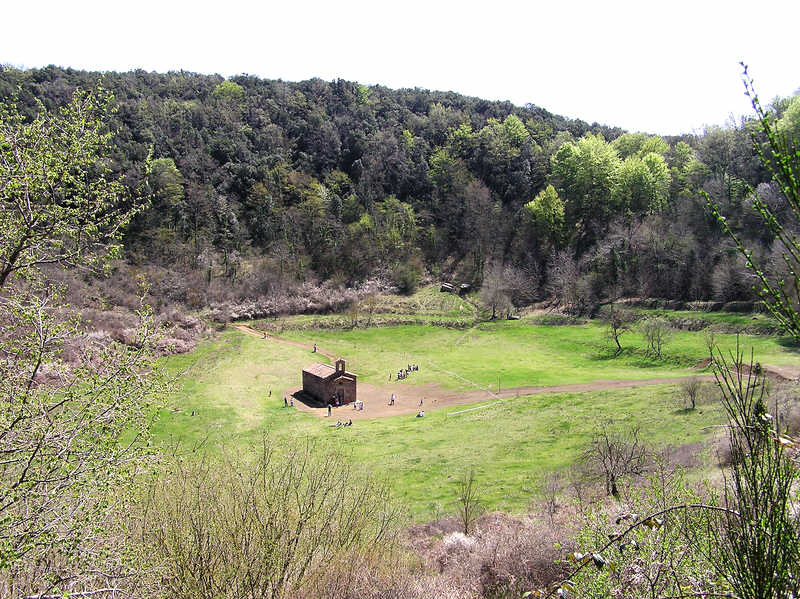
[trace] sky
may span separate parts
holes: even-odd
[[[316,77],[326,80],[343,79],[393,88],[412,87],[449,91],[522,105],[531,103],[563,116],[662,135],[701,132],[705,125],[722,124],[752,112],[741,81],[740,60],[748,64],[762,101],[794,94],[800,87],[799,0],[602,1],[406,0],[399,2],[348,0],[221,1],[137,0],[8,2],[1,10],[0,64],[29,68],[51,64],[88,70],[125,71],[136,68],[160,72],[180,70],[228,76],[245,73],[265,78],[295,81]]]

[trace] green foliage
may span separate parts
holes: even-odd
[[[684,171],[692,157],[693,151],[691,147],[685,141],[680,141],[673,147],[671,154],[671,160],[670,164],[680,171]]]
[[[111,175],[108,157],[111,150],[111,135],[107,133],[105,120],[111,112],[112,96],[101,88],[96,93],[76,92],[69,104],[51,114],[39,103],[37,116],[29,123],[14,103],[0,103],[0,237],[3,241],[0,251],[0,288],[14,272],[30,270],[43,264],[98,266],[106,257],[115,255],[119,247],[122,230],[141,207],[134,204],[129,189]]]
[[[564,234],[564,204],[553,186],[549,185],[531,201],[524,205],[525,214],[531,219],[538,235],[548,240],[557,247]]]
[[[776,122],[776,128],[778,133],[784,136],[787,142],[796,144],[800,144],[800,96],[795,96],[789,103],[780,119]]]
[[[659,211],[665,207],[668,196],[671,177],[665,161],[661,155],[651,152],[640,158],[638,155],[626,158],[620,165],[616,173],[616,178],[614,190],[614,203],[620,210],[632,213],[640,213],[648,211]]]
[[[444,191],[448,191],[452,188],[460,167],[460,163],[448,153],[447,149],[440,148],[431,155],[429,162],[430,166],[429,175],[431,182],[438,188]]]
[[[101,89],[94,93],[77,91],[68,105],[53,113],[41,112],[28,122],[11,103],[0,105],[0,321],[3,331],[0,342],[0,453],[4,456],[0,463],[0,586],[14,596],[25,596],[74,586],[106,570],[112,513],[127,503],[133,478],[140,468],[154,399],[163,388],[154,359],[153,313],[144,305],[137,313],[139,323],[116,342],[105,333],[87,337],[72,307],[64,303],[58,290],[39,268],[48,264],[102,268],[115,253],[123,228],[140,209],[128,189],[110,176],[111,138],[104,132],[112,98]]]
[[[451,263],[463,265],[465,276],[479,282],[481,266],[488,258],[536,273],[537,300],[552,298],[556,288],[551,241],[525,225],[523,207],[551,182],[564,204],[565,237],[559,246],[575,259],[585,296],[603,300],[621,293],[637,297],[654,296],[685,300],[713,298],[712,271],[725,253],[726,241],[698,209],[695,190],[704,189],[715,199],[744,243],[766,253],[774,235],[760,233],[743,207],[750,190],[769,180],[768,172],[759,165],[747,140],[755,121],[728,128],[709,128],[707,135],[681,138],[670,149],[662,138],[566,119],[531,105],[523,107],[419,89],[392,90],[343,81],[325,82],[318,79],[293,83],[238,76],[224,82],[217,75],[135,73],[105,73],[104,82],[120,99],[120,112],[108,115],[109,128],[118,131],[109,149],[109,166],[130,191],[147,181],[156,195],[153,209],[135,219],[124,240],[129,256],[139,264],[168,268],[181,280],[192,279],[204,249],[222,255],[236,250],[243,264],[280,263],[280,277],[310,276],[352,283],[393,268],[396,257],[373,251],[374,238],[349,235],[348,227],[390,196],[412,207],[423,232],[409,242],[429,273]],[[73,88],[97,81],[99,74],[50,67],[39,70],[0,69],[0,91],[18,90],[20,113],[30,122],[68,101]],[[776,103],[783,131],[789,131],[797,103],[785,100]],[[324,221],[317,210],[296,209],[309,198],[322,198],[325,209]],[[155,176],[142,177],[150,146],[158,158]],[[230,291],[236,296],[254,292],[244,276]],[[764,202],[781,212],[768,188]]]
[[[599,135],[588,134],[575,143],[571,142],[564,144],[551,158],[552,170],[565,199],[567,227],[577,226],[584,245],[597,238],[605,227],[611,214],[615,212],[617,207],[613,203],[613,193],[620,161],[616,150]]]
[[[160,158],[152,161],[150,177],[150,183],[155,197],[168,205],[177,203],[183,200],[184,196],[184,180],[173,159],[169,158]]]
[[[505,136],[509,142],[518,146],[523,144],[529,138],[529,133],[520,119],[515,114],[510,114],[503,120],[503,129]]]
[[[657,136],[651,136],[646,139],[639,150],[639,154],[643,156],[652,153],[663,156],[669,152],[670,148],[669,144],[662,138]]]
[[[212,97],[217,100],[231,102],[239,101],[243,99],[244,95],[244,90],[238,83],[228,80],[221,83],[215,87],[212,93]]]
[[[338,454],[328,444],[296,444],[275,448],[263,441],[255,456],[227,456],[221,459],[206,458],[185,463],[179,460],[169,463],[151,487],[140,532],[145,566],[140,583],[157,597],[214,599],[224,596],[275,598],[288,596],[309,577],[326,568],[333,558],[365,552],[382,555],[392,552],[399,512],[389,497],[388,487],[355,472],[348,456]]]
[[[414,137],[412,132],[407,129],[402,130],[402,135],[403,145],[408,149],[412,149],[414,144]]]
[[[371,95],[370,88],[362,84],[356,84],[355,88],[356,90],[357,101],[359,105],[365,105],[369,103]]]
[[[782,260],[786,267],[785,272],[773,277],[755,258],[753,250],[746,248],[741,236],[721,213],[719,205],[713,201],[708,194],[704,195],[709,208],[736,244],[737,249],[744,257],[748,268],[752,270],[760,282],[759,295],[767,308],[774,316],[787,333],[800,343],[800,296],[797,289],[800,284],[800,243],[794,233],[796,222],[800,217],[800,151],[791,148],[785,136],[780,135],[776,128],[774,115],[765,111],[760,102],[745,67],[743,73],[746,89],[756,114],[760,132],[765,140],[764,149],[753,132],[753,141],[761,161],[768,171],[790,209],[785,215],[779,213],[756,194],[753,198],[753,206],[760,216],[764,227],[775,237]]]

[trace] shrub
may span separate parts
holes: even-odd
[[[647,354],[657,359],[661,359],[664,345],[668,342],[671,336],[671,332],[668,323],[665,319],[658,317],[652,317],[644,320],[640,326],[641,333],[644,337],[647,344]]]
[[[398,514],[389,498],[387,487],[355,474],[346,458],[328,454],[327,449],[309,444],[276,451],[265,442],[253,463],[242,463],[242,458],[203,459],[195,463],[171,462],[152,487],[146,511],[147,517],[142,523],[143,551],[151,560],[148,570],[156,575],[151,585],[172,599],[210,599],[225,596],[256,598],[283,597],[332,561],[348,555],[380,554],[394,547],[395,524]]]

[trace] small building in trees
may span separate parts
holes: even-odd
[[[340,405],[357,401],[357,375],[345,370],[345,359],[340,358],[335,361],[335,366],[320,363],[314,364],[303,369],[302,374],[303,392],[311,396],[322,404],[335,403],[337,399]]]

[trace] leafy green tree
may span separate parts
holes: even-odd
[[[175,231],[186,232],[189,228],[185,221],[187,210],[185,203],[185,182],[182,175],[171,158],[160,158],[152,161],[150,174],[148,178],[153,198],[153,204],[146,217],[148,227],[166,226]]]
[[[613,204],[613,193],[620,161],[616,150],[599,135],[588,134],[576,142],[565,143],[551,158],[552,171],[565,200],[565,219],[568,227],[575,226],[577,230],[579,250],[584,249],[602,235],[617,207]]]
[[[795,96],[785,110],[781,118],[777,121],[776,126],[778,133],[784,136],[786,142],[800,144],[800,96]]]
[[[87,588],[91,593],[92,583],[120,573],[115,563],[107,564],[108,517],[116,510],[125,510],[131,478],[137,470],[142,436],[147,433],[150,403],[158,383],[151,358],[153,323],[148,309],[140,311],[141,327],[126,332],[123,344],[101,336],[87,337],[71,307],[64,304],[57,289],[47,282],[39,266],[52,265],[98,269],[115,253],[124,227],[144,203],[136,202],[109,173],[108,156],[110,138],[104,131],[112,99],[102,89],[96,93],[76,92],[70,104],[53,113],[42,112],[28,123],[13,104],[0,104],[0,266],[0,356],[0,517],[0,595],[18,596]],[[63,351],[72,346],[71,359]]]
[[[538,236],[546,240],[556,247],[560,245],[564,232],[564,204],[553,186],[549,185],[531,201],[524,205],[523,209],[526,216],[532,222]]]
[[[669,192],[671,177],[665,161],[661,155],[651,152],[640,158],[638,155],[628,157],[620,164],[616,174],[614,192],[615,204],[621,210],[632,213],[640,213],[648,211],[659,211],[665,206]]]
[[[22,272],[47,264],[96,266],[106,257],[118,253],[122,229],[142,207],[119,180],[112,178],[108,156],[111,150],[111,135],[104,131],[104,120],[111,109],[112,97],[101,88],[96,95],[77,91],[70,104],[50,114],[39,104],[39,114],[29,123],[13,103],[0,104],[0,237],[0,289],[6,284],[13,273]]]
[[[739,252],[744,256],[747,268],[753,271],[761,285],[757,291],[765,305],[789,335],[800,343],[800,267],[800,243],[795,234],[800,216],[800,153],[793,149],[790,140],[779,132],[774,113],[766,111],[761,104],[745,67],[743,75],[746,88],[756,115],[761,137],[752,131],[754,145],[762,162],[767,169],[786,203],[791,209],[781,219],[775,207],[757,194],[753,195],[753,207],[760,215],[765,228],[774,236],[782,262],[786,265],[786,274],[777,278],[770,277],[764,266],[755,260],[753,250],[747,248],[744,241],[721,212],[721,207],[705,194],[707,205],[734,241]]]
[[[611,144],[615,149],[623,160],[632,156],[642,157],[646,154],[652,152],[663,155],[669,152],[670,148],[668,143],[662,138],[658,136],[649,136],[643,133],[625,133],[615,139]]]
[[[214,99],[225,101],[237,101],[243,99],[244,95],[244,89],[238,83],[228,80],[221,83],[213,90],[212,95]]]

